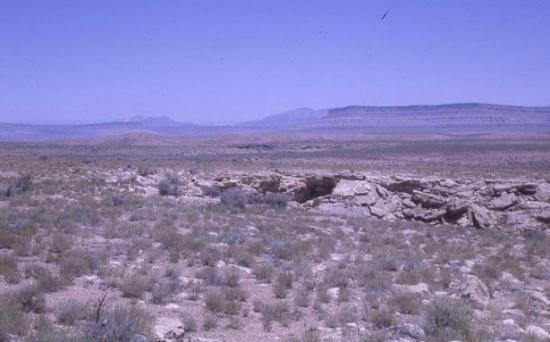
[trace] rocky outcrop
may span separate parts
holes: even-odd
[[[550,205],[548,201],[548,183],[537,184],[529,182],[508,181],[483,181],[476,179],[467,179],[407,178],[398,176],[390,177],[363,176],[356,179],[342,179],[338,181],[332,193],[319,202],[342,203],[349,207],[366,207],[365,214],[377,218],[390,220],[402,218],[430,223],[440,223],[445,222],[465,226],[473,226],[479,228],[487,228],[501,226],[521,226],[526,227],[541,226],[550,222]]]
[[[306,177],[304,185],[294,190],[293,200],[299,203],[303,203],[310,200],[323,196],[331,194],[336,185],[336,181],[335,177],[331,176],[315,176],[311,177]]]
[[[318,210],[330,210],[333,215],[336,208],[338,212],[364,215],[386,220],[406,219],[432,223],[447,223],[480,228],[503,227],[546,227],[550,222],[550,184],[546,182],[536,183],[531,181],[492,179],[483,180],[477,177],[453,179],[436,177],[390,176],[362,174],[309,175],[274,173],[256,175],[234,175],[218,176],[212,180],[201,179],[193,180],[191,184],[202,189],[205,196],[208,191],[216,193],[234,187],[238,187],[261,193],[285,193],[295,202],[307,208],[318,208]],[[197,193],[188,191],[190,196]]]

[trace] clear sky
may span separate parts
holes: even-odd
[[[258,118],[299,107],[324,108],[356,104],[376,105],[431,104],[458,102],[483,102],[526,105],[550,105],[550,0],[364,0],[360,1],[208,0],[187,1],[91,0],[1,0],[0,5],[0,121],[19,122],[79,122],[102,121],[135,116],[169,116],[177,120],[201,123],[229,123]]]

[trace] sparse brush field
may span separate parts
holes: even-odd
[[[75,156],[58,146],[50,147],[46,156],[23,152],[26,147],[11,148],[3,145],[0,178],[0,341],[439,341],[547,341],[550,328],[550,240],[548,229],[528,230],[481,229],[401,220],[388,221],[351,215],[331,215],[297,203],[282,194],[241,191],[238,185],[225,188],[209,187],[195,180],[216,178],[212,153],[203,159],[164,160],[146,156]],[[256,163],[246,154],[225,169],[253,177],[258,172],[282,166],[266,157]],[[284,162],[299,168],[304,157]]]

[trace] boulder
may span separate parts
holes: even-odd
[[[550,223],[550,211],[545,211],[536,215],[536,220],[538,220],[540,222],[546,223]]]
[[[392,289],[398,292],[405,293],[424,294],[428,294],[430,293],[428,285],[425,283],[417,283],[419,284],[410,285],[392,284]]]
[[[372,191],[365,195],[360,195],[355,197],[355,203],[360,206],[370,206],[375,204],[380,197],[378,195],[376,191]]]
[[[341,179],[336,185],[333,191],[332,190],[332,195],[336,197],[346,198],[353,197],[357,195],[364,195],[368,193],[372,190],[370,184],[363,181],[351,180]]]
[[[443,198],[439,196],[422,192],[415,190],[413,192],[412,201],[416,203],[418,203],[422,205],[422,207],[430,209],[436,209],[441,208],[445,206],[445,202]]]
[[[450,221],[454,222],[459,220],[461,218],[466,214],[467,214],[469,206],[467,202],[462,200],[457,200],[447,204],[445,218]]]
[[[510,194],[506,192],[504,192],[499,197],[492,200],[490,206],[492,209],[501,210],[505,210],[515,205],[519,202],[517,196],[514,194]]]
[[[540,327],[532,325],[531,325],[527,327],[525,331],[526,335],[534,337],[542,341],[545,341],[550,340],[550,334]]]
[[[407,209],[403,210],[403,214],[405,218],[413,219],[424,222],[431,222],[439,220],[443,218],[446,214],[446,210],[438,209],[440,210],[427,210],[423,209],[419,206],[415,207],[417,208],[411,209]]]
[[[516,190],[520,193],[524,195],[532,195],[536,193],[537,191],[537,184],[531,183],[524,183],[516,185]]]
[[[382,218],[387,215],[391,213],[391,212],[386,204],[382,199],[378,199],[378,201],[373,205],[369,207],[371,215],[380,218]]]
[[[471,217],[471,221],[475,227],[480,228],[487,228],[496,224],[496,220],[493,214],[487,209],[473,203],[470,207],[469,213]]]
[[[377,184],[375,185],[376,191],[381,198],[385,199],[389,197],[391,193],[385,188],[382,186]]]
[[[160,317],[156,322],[154,326],[154,333],[157,341],[164,341],[168,342],[177,341],[183,341],[185,331],[184,330],[184,324],[179,318],[171,317]]]
[[[451,288],[459,294],[462,298],[467,299],[476,304],[480,306],[485,307],[488,303],[490,299],[491,295],[489,290],[486,284],[481,280],[477,277],[472,275],[466,275],[465,279],[461,281],[456,282],[452,284]]]
[[[545,202],[550,201],[550,183],[542,183],[537,186],[535,196],[535,200]]]
[[[404,199],[402,202],[403,205],[408,208],[411,209],[416,207],[416,204],[409,199],[407,198],[408,199]]]
[[[410,323],[406,323],[398,327],[400,333],[401,333],[410,337],[416,340],[423,340],[425,337],[425,331],[418,325]]]
[[[412,180],[408,179],[406,180],[398,181],[396,182],[387,184],[386,187],[389,191],[393,192],[412,193],[414,189],[415,190],[421,189],[421,182],[418,180]]]

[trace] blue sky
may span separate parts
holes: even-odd
[[[483,102],[526,105],[550,105],[550,0],[456,0],[272,1],[268,0],[232,1],[169,1],[107,0],[73,1],[0,0],[0,121],[19,122],[89,122],[131,117],[167,115],[177,120],[201,123],[229,123],[253,119],[299,107],[323,108],[356,104],[375,105],[432,104],[458,102]],[[383,20],[379,19],[388,9],[390,14]]]

